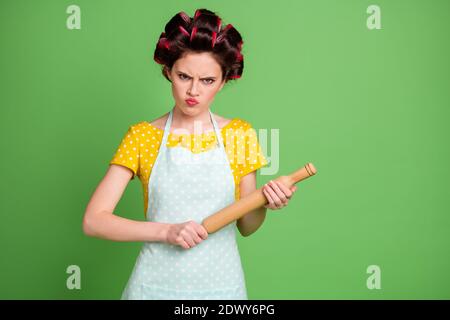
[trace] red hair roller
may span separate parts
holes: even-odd
[[[194,38],[197,31],[197,27],[195,27],[197,26],[193,27],[190,38],[190,40],[191,42],[193,38]]]
[[[212,32],[212,47],[216,46],[215,45],[217,34],[216,32]]]
[[[190,23],[190,17],[184,12],[180,12],[179,14],[184,21],[188,24]]]
[[[220,17],[217,16],[217,32],[220,32],[221,26],[221,21]]]
[[[226,34],[227,30],[231,28],[233,26],[230,24],[228,24],[220,33],[216,40],[216,43],[220,42],[221,41],[222,41]]]
[[[187,36],[191,36],[190,35],[186,30],[185,28],[180,25],[179,28],[180,31]]]
[[[227,24],[223,31],[225,34],[225,32],[233,27],[232,24]]]
[[[241,40],[238,44],[238,48],[240,52],[242,49],[243,41]]]
[[[200,10],[197,9],[194,16],[194,20],[196,20],[199,15],[201,14]]]
[[[158,46],[159,48],[163,46],[167,49],[169,49],[169,43],[167,39],[168,38],[162,37],[164,38],[160,38],[158,44]]]

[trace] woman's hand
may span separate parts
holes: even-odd
[[[186,249],[192,248],[204,240],[208,238],[208,233],[206,229],[200,224],[194,221],[190,221],[182,223],[176,224],[171,224],[168,230],[167,235],[167,242],[174,245],[178,245]]]
[[[290,188],[288,188],[278,181],[272,181],[272,180],[263,186],[262,190],[268,202],[264,207],[274,210],[280,209],[286,206],[293,195],[297,188],[295,185]]]

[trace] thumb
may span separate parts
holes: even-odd
[[[295,185],[290,188],[291,192],[295,192],[297,190],[297,186]]]

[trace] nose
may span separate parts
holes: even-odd
[[[189,89],[188,90],[188,94],[192,96],[198,96],[198,87],[196,83],[197,82],[193,80],[191,83],[191,85]]]

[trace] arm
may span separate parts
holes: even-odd
[[[124,218],[117,216],[113,212],[133,174],[131,170],[122,166],[111,164],[106,174],[95,190],[86,208],[82,225],[84,233],[89,236],[116,241],[156,241],[163,242],[167,241],[167,235],[170,224],[145,221],[137,221]]]
[[[248,236],[257,230],[263,224],[266,214],[267,208],[274,210],[278,210],[288,205],[289,200],[293,195],[297,189],[295,185],[290,188],[288,188],[279,182],[270,181],[269,183],[265,184],[262,189],[268,203],[262,207],[254,210],[243,216],[237,220],[237,226],[242,236]],[[242,178],[240,184],[240,197],[242,198],[256,190],[256,171],[253,171]]]
[[[267,207],[261,207],[252,211],[238,219],[236,224],[241,235],[245,237],[249,236],[253,233],[261,226],[264,221],[266,215]],[[256,171],[254,171],[241,178],[240,185],[240,198],[244,197],[249,194],[256,190]]]

